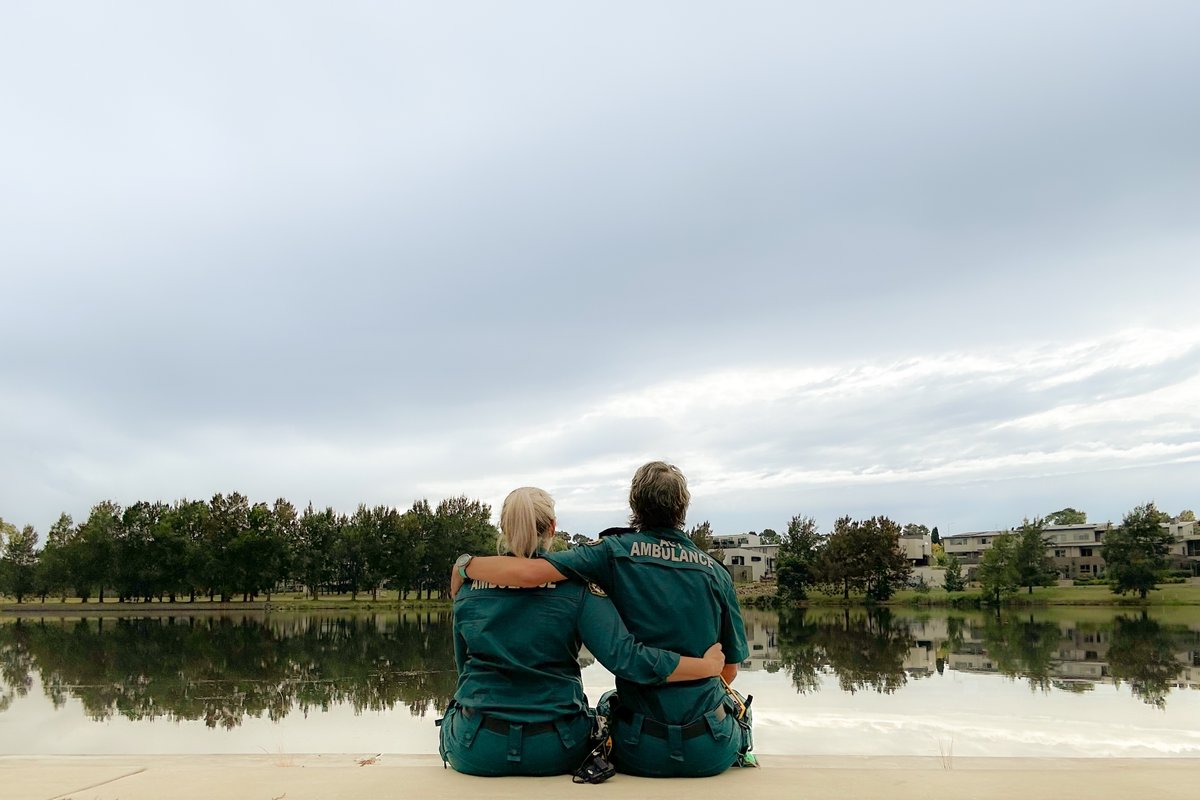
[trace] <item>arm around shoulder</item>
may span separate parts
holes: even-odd
[[[540,558],[515,558],[498,556],[472,558],[466,569],[468,576],[472,581],[481,581],[501,586],[509,586],[526,588],[538,586],[547,583],[565,580],[565,576],[549,562]]]

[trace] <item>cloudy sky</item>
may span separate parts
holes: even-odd
[[[641,462],[661,457],[681,466],[693,486],[692,522],[709,518],[720,533],[783,527],[790,516],[886,515],[955,532],[1005,526],[1070,504],[1106,520],[1152,498],[1169,512],[1200,506],[1200,51],[1200,5],[1193,2],[1011,2],[301,3],[4,3],[0,22],[0,517],[44,531],[61,510],[81,518],[95,501],[207,497],[220,490],[352,510],[358,502],[396,504],[463,493],[497,504],[512,487],[539,484],[557,496],[561,528],[587,533],[622,521],[629,475]]]

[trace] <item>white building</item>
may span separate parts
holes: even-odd
[[[712,535],[713,547],[723,552],[723,564],[737,582],[754,582],[773,577],[779,544],[763,544],[757,534],[748,533],[732,535]]]

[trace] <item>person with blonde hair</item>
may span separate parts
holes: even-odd
[[[440,754],[457,771],[475,775],[549,775],[575,772],[592,751],[593,717],[583,690],[578,659],[581,643],[608,669],[625,680],[647,685],[706,679],[720,673],[725,661],[720,645],[714,644],[696,658],[638,643],[626,628],[611,601],[597,586],[562,576],[522,589],[494,582],[474,581],[456,594],[454,604],[454,647],[459,679],[451,706],[441,723]],[[528,561],[546,553],[556,529],[554,503],[548,492],[524,486],[509,493],[501,509],[498,548],[511,562]],[[471,560],[460,558],[461,568]]]
[[[596,584],[608,595],[631,632],[643,643],[687,654],[700,654],[714,639],[723,646],[725,663],[720,676],[688,683],[654,684],[617,674],[617,693],[601,698],[597,711],[609,718],[613,744],[613,763],[620,772],[653,777],[715,775],[734,765],[753,765],[750,715],[747,702],[728,685],[736,677],[739,663],[749,656],[739,605],[729,573],[706,553],[698,548],[682,530],[691,498],[684,475],[673,465],[657,460],[637,469],[630,486],[631,530],[603,537],[590,545],[542,555],[538,559],[465,558],[459,567],[464,579],[527,587],[570,577]]]

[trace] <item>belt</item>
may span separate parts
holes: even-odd
[[[523,723],[506,720],[484,714],[479,727],[498,733],[508,735],[511,725],[520,725],[524,735],[532,736],[557,730],[556,724],[552,722],[545,722]],[[464,717],[469,718],[475,715],[476,710],[459,705],[459,711]]]
[[[675,726],[680,728],[682,738],[686,740],[702,735],[708,731],[708,723],[704,717],[687,724]],[[670,725],[645,717],[642,723],[642,732],[648,735],[667,740]],[[633,720],[634,712],[625,706],[619,706],[614,714],[617,719],[628,724]],[[723,720],[727,714],[724,703],[715,709],[713,713],[717,721]]]

